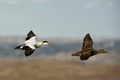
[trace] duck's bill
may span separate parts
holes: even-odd
[[[81,56],[81,54],[79,53],[72,53],[71,56]]]
[[[71,56],[75,56],[74,52],[73,54],[72,52]]]
[[[106,50],[104,53],[108,53]]]
[[[53,45],[50,43],[48,43],[48,45]]]

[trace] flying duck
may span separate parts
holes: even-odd
[[[49,45],[47,44],[51,45],[48,41],[44,41],[40,42],[36,41],[36,36],[33,32],[32,29],[27,35],[26,40],[25,38],[25,43],[19,46],[15,47],[15,50],[25,50],[25,56],[30,56],[35,50],[36,49],[42,46],[43,45]]]
[[[83,41],[82,50],[78,52],[72,54],[72,56],[79,56],[81,60],[86,60],[90,57],[97,54],[102,53],[107,53],[104,49],[96,50],[92,47],[93,43],[93,41],[89,34],[90,33],[86,34],[86,36],[85,36]]]

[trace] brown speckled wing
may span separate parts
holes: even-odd
[[[27,35],[26,39],[24,40],[29,40],[31,37],[36,36],[33,32],[32,29]]]
[[[82,48],[82,52],[83,51],[87,50],[92,49],[93,42],[91,37],[90,37],[89,33],[85,35],[87,36],[84,37]]]

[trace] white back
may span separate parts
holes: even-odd
[[[35,47],[36,42],[37,44],[36,37],[37,36],[34,36],[29,39],[30,40],[25,41],[25,45],[28,46],[33,49],[37,49]]]

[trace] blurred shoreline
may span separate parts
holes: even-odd
[[[39,38],[36,40],[41,41],[46,40],[50,42],[53,45],[51,46],[44,46],[40,48],[39,48],[34,52],[32,56],[40,55],[41,54],[48,54],[46,55],[58,54],[62,52],[63,53],[71,53],[76,52],[81,50],[82,44],[82,39],[80,38]],[[25,39],[24,38],[26,37],[18,36],[14,37],[10,36],[3,36],[5,37],[0,37],[0,56],[3,57],[20,57],[24,56],[24,51],[20,51],[14,50],[15,47],[19,45],[24,43]],[[102,38],[104,39],[100,38],[102,39],[95,39],[93,38],[94,43],[93,47],[97,50],[98,49],[105,49],[107,52],[112,53],[120,53],[120,39],[108,39]]]
[[[10,37],[0,37],[0,80],[81,80],[119,80],[120,78],[120,49],[119,51],[120,45],[120,40],[118,39],[103,40],[98,39],[100,40],[94,42],[94,47],[95,49],[99,49],[103,48],[109,53],[103,54],[99,54],[91,57],[87,60],[85,61],[81,61],[79,57],[75,57],[71,56],[72,53],[80,50],[82,45],[82,40],[76,39],[64,39],[60,38],[52,39],[45,38],[39,39],[39,38],[37,39],[41,41],[43,40],[47,40],[51,42],[52,44],[52,46],[45,46],[38,49],[30,56],[25,58],[24,51],[18,51],[14,50],[14,47],[23,43],[24,41],[24,37],[12,37],[8,36]]]

